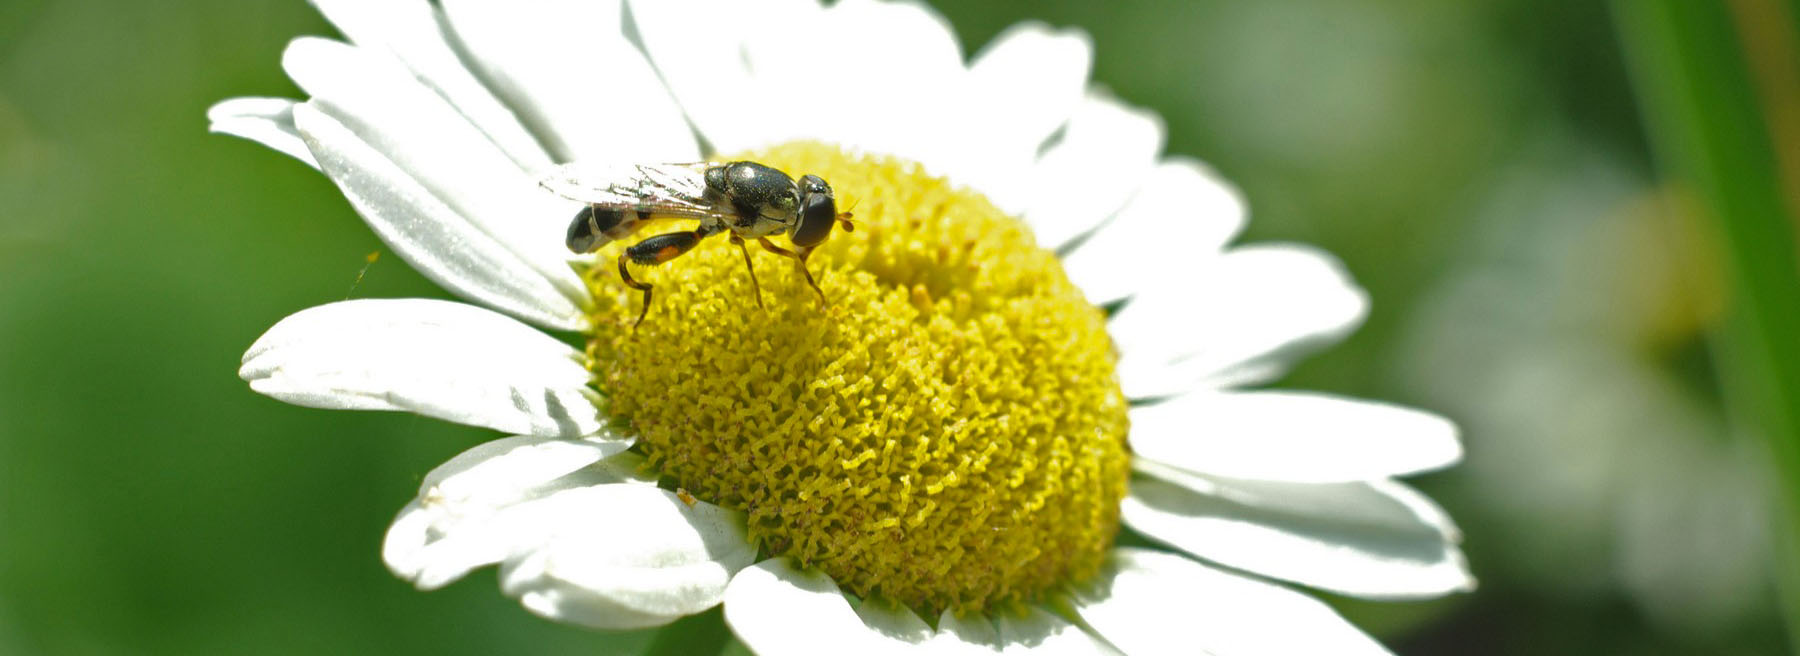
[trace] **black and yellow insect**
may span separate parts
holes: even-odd
[[[664,263],[689,251],[703,238],[726,232],[743,253],[759,306],[763,303],[745,240],[755,240],[767,251],[794,259],[802,274],[824,302],[824,294],[804,265],[809,253],[828,237],[834,224],[841,223],[846,231],[853,229],[850,212],[838,213],[832,187],[817,175],[804,175],[798,182],[779,170],[749,160],[724,163],[705,162],[672,164],[592,165],[577,163],[560,166],[539,181],[543,187],[562,196],[587,203],[570,222],[565,243],[571,251],[588,254],[613,241],[632,236],[645,222],[661,219],[699,220],[695,229],[653,235],[625,249],[617,264],[623,283],[642,292],[643,307],[634,327],[646,318],[652,298],[652,285],[632,278],[626,264],[653,265]],[[769,240],[770,236],[787,233],[795,250],[784,249]]]

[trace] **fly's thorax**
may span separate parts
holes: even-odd
[[[784,172],[767,165],[750,161],[734,161],[708,170],[705,175],[709,192],[716,192],[722,196],[741,218],[740,223],[748,223],[752,216],[788,224],[799,207],[799,192],[794,180]]]
[[[702,242],[679,262],[644,274],[657,290],[657,313],[632,331],[637,297],[603,267],[588,274],[596,302],[588,352],[595,379],[619,425],[636,434],[643,452],[661,473],[700,499],[747,512],[750,536],[768,555],[784,555],[825,572],[851,593],[892,598],[930,615],[942,609],[977,610],[1035,597],[1097,572],[1112,544],[1129,475],[1126,410],[1103,317],[1068,280],[1054,254],[1037,247],[1031,231],[981,198],[900,161],[853,157],[819,144],[791,144],[756,153],[750,158],[787,171],[815,173],[856,207],[858,228],[821,241],[806,262],[827,298],[823,307],[791,260],[750,248],[763,294],[760,308],[740,251],[722,239]],[[602,248],[602,261],[620,247]]]

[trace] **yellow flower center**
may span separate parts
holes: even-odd
[[[939,610],[975,611],[1038,594],[1097,572],[1118,530],[1118,506],[1128,486],[1127,413],[1102,312],[1090,305],[1022,222],[1001,213],[980,195],[925,175],[909,162],[846,155],[834,147],[798,142],[742,156],[794,175],[817,174],[834,186],[840,208],[855,211],[855,232],[836,231],[806,262],[829,301],[824,308],[793,262],[750,246],[765,305],[759,309],[740,251],[721,235],[661,267],[633,267],[633,276],[656,286],[650,315],[634,332],[641,297],[621,283],[612,262],[627,243],[608,245],[587,277],[597,300],[588,356],[611,415],[637,437],[652,466],[700,499],[747,512],[750,536],[765,553],[821,569],[851,593],[889,597],[932,616]]]

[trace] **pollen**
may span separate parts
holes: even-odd
[[[666,480],[700,500],[746,511],[751,539],[767,556],[788,556],[828,574],[849,593],[894,599],[932,617],[945,608],[968,613],[1028,600],[1097,572],[1118,531],[1119,505],[1128,485],[1127,413],[1103,316],[1066,277],[1055,254],[1038,247],[1028,227],[981,197],[898,160],[853,156],[819,143],[794,143],[743,155],[792,175],[817,174],[832,184],[840,209],[854,212],[855,232],[836,230],[805,262],[825,294],[823,305],[793,260],[749,246],[761,292],[761,307],[738,247],[718,237],[661,266],[634,268],[633,276],[655,287],[648,319],[633,329],[642,298],[620,281],[610,264],[632,240],[607,246],[586,276],[596,300],[587,357],[613,421],[638,437],[638,447]]]

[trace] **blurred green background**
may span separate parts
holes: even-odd
[[[1426,604],[1334,602],[1402,654],[1777,653],[1789,650],[1773,582],[1790,561],[1776,545],[1777,476],[1760,438],[1778,430],[1740,418],[1714,353],[1742,283],[1779,295],[1795,270],[1736,280],[1706,208],[1722,196],[1659,173],[1673,158],[1653,137],[1690,114],[1645,112],[1636,94],[1666,79],[1640,54],[1660,46],[1630,14],[1648,5],[1536,0],[1032,1],[939,3],[971,53],[1009,24],[1028,18],[1086,29],[1097,44],[1094,79],[1167,120],[1168,151],[1207,159],[1247,192],[1253,211],[1247,239],[1314,242],[1338,254],[1375,299],[1369,323],[1346,343],[1312,359],[1280,384],[1416,404],[1455,417],[1466,430],[1467,464],[1420,480],[1462,523],[1480,591]],[[428,469],[490,434],[400,414],[332,412],[293,407],[253,394],[234,374],[243,348],[285,314],[345,297],[446,296],[393,256],[363,271],[366,255],[383,248],[324,177],[262,146],[206,133],[205,108],[229,96],[298,94],[278,65],[290,37],[334,31],[301,0],[7,0],[0,4],[0,653],[638,652],[649,634],[594,634],[538,620],[498,593],[491,569],[435,593],[419,593],[384,570],[377,552],[385,527]],[[1796,79],[1792,3],[1733,0],[1714,13],[1772,6],[1786,13],[1725,26],[1750,27],[1745,51],[1752,82]],[[1777,93],[1769,115],[1799,110]]]

